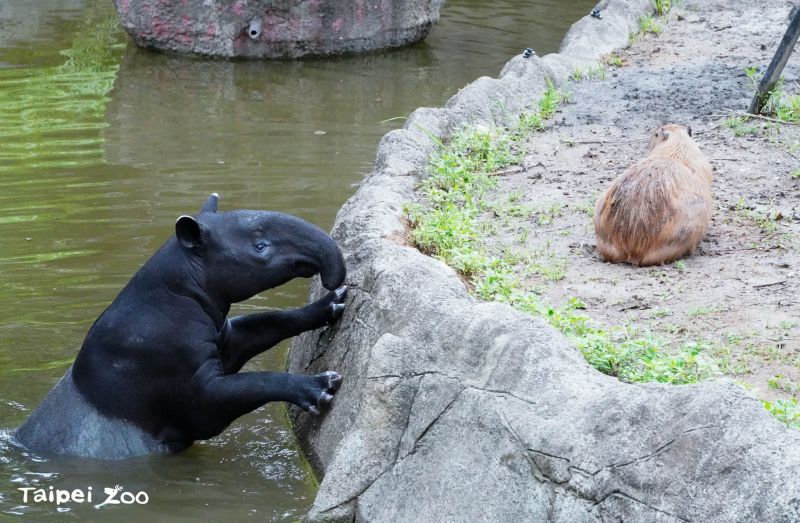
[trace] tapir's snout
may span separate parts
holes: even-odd
[[[343,284],[346,276],[345,262],[341,250],[335,241],[324,231],[318,227],[297,217],[289,215],[282,215],[281,219],[286,221],[283,229],[289,233],[288,242],[300,257],[306,261],[311,260],[317,267],[322,285],[329,290],[334,290]],[[296,276],[308,276],[308,274],[299,274]]]
[[[344,283],[346,275],[346,270],[343,256],[338,246],[333,240],[329,238],[330,244],[329,251],[325,256],[325,260],[322,264],[320,274],[322,284],[326,289],[331,290],[337,289]]]
[[[323,236],[319,238],[317,245],[318,246],[317,261],[319,262],[321,283],[327,290],[333,290],[341,286],[344,282],[346,274],[345,262],[342,253],[337,244],[329,235],[320,230]]]

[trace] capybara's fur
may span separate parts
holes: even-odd
[[[692,138],[689,128],[675,124],[659,127],[650,138],[649,155],[631,166],[611,184],[598,200],[595,207],[594,223],[597,239],[597,252],[606,261],[615,263],[624,262],[642,266],[670,263],[690,253],[700,241],[709,225],[712,206],[711,196],[712,168]]]

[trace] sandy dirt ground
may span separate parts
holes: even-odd
[[[754,89],[744,69],[752,65],[765,70],[788,24],[792,1],[683,1],[658,23],[665,29],[660,35],[647,35],[617,53],[623,65],[606,67],[605,79],[587,79],[565,86],[571,94],[570,103],[563,105],[546,131],[527,141],[527,154],[519,172],[499,174],[491,211],[484,216],[492,233],[487,241],[493,251],[511,253],[525,260],[517,265],[526,287],[541,293],[545,302],[561,306],[572,296],[586,303],[586,313],[606,326],[629,326],[664,340],[669,351],[688,343],[700,343],[723,372],[752,387],[762,399],[800,395],[800,170],[800,136],[800,127],[756,119],[731,128],[729,117],[747,109]],[[694,254],[674,264],[645,268],[604,263],[596,254],[592,217],[594,203],[601,191],[630,164],[645,156],[649,134],[662,123],[690,124],[696,141],[715,168],[712,191],[716,205],[710,230]],[[786,93],[800,93],[800,48],[784,71]]]

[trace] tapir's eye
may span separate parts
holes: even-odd
[[[269,242],[263,241],[258,241],[255,245],[255,247],[258,252],[262,252],[269,246]]]

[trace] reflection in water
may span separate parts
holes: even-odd
[[[209,192],[221,192],[221,210],[236,208],[273,209],[296,214],[327,229],[371,161],[379,138],[419,105],[443,105],[456,90],[481,75],[496,75],[508,57],[531,45],[541,55],[555,50],[569,23],[586,13],[593,1],[527,0],[450,0],[428,41],[410,48],[364,56],[282,63],[213,61],[156,54],[118,45],[125,40],[110,22],[111,3],[106,0],[35,1],[0,3],[0,176],[4,188],[0,200],[0,429],[18,426],[70,364],[89,326],[135,271],[171,233],[176,216],[197,211]],[[280,405],[270,405],[239,420],[220,437],[171,458],[156,456],[110,463],[71,459],[37,459],[12,445],[7,435],[0,437],[0,495],[0,516],[24,512],[23,520],[144,521],[243,520],[296,520],[303,516],[316,490],[295,448]],[[93,507],[70,505],[65,513],[50,506],[23,505],[16,486],[111,487],[118,483],[128,491],[146,490],[152,501],[145,507]],[[299,280],[239,305],[236,313],[301,305],[308,282]],[[285,365],[285,345],[256,358],[250,368],[279,369]]]
[[[64,63],[54,67],[0,69],[0,90],[4,95],[0,100],[0,139],[4,143],[0,153],[0,174],[40,168],[59,169],[99,163],[102,158],[102,141],[96,132],[105,125],[105,96],[111,89],[115,80],[120,57],[125,47],[112,10],[109,6],[93,6],[86,9],[86,14],[70,48],[60,52],[67,58]]]

